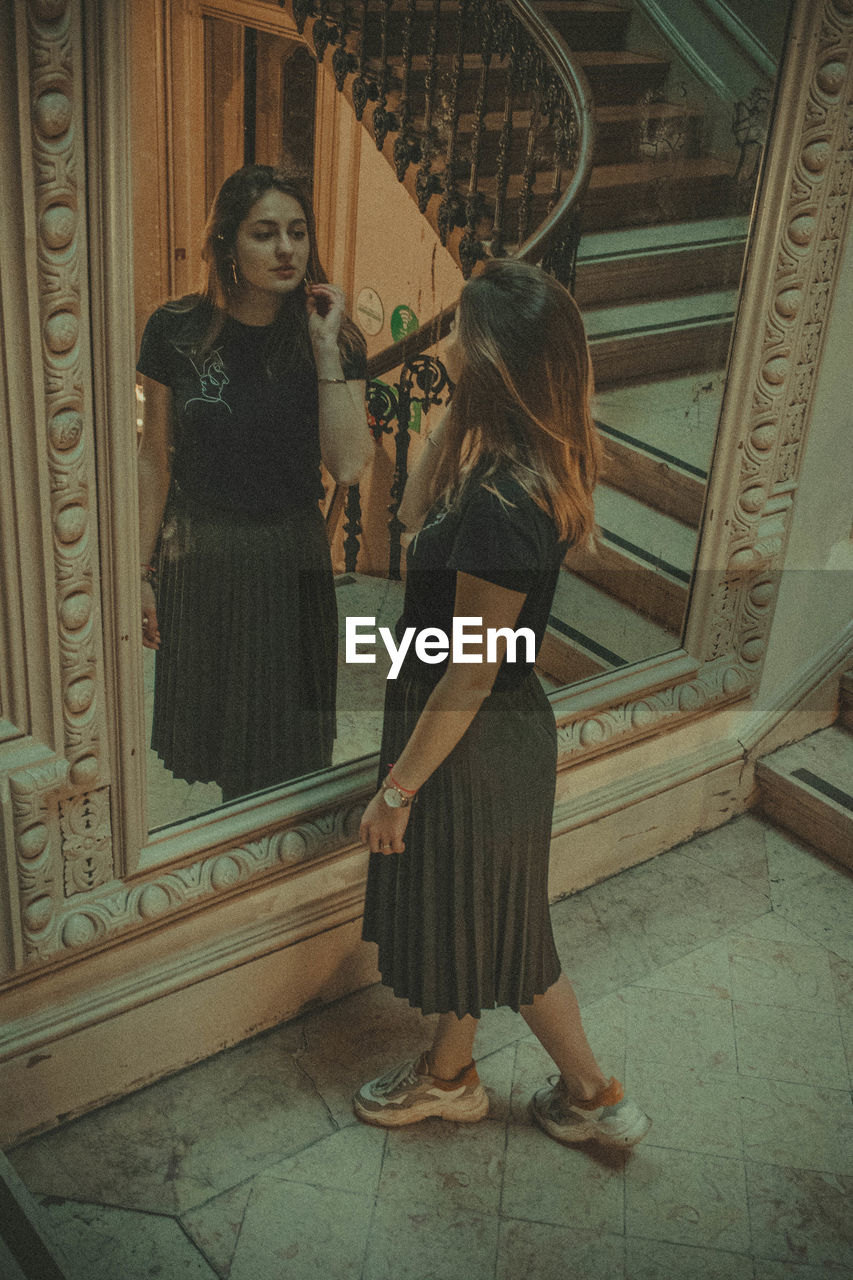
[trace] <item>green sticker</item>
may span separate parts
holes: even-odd
[[[406,305],[400,305],[393,310],[390,322],[391,335],[395,342],[416,331],[419,326],[419,321],[412,308]]]

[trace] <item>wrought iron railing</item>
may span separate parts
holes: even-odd
[[[369,102],[374,104],[369,125],[379,151],[393,138],[392,157],[394,169],[467,277],[484,258],[511,255],[538,262],[572,288],[580,233],[579,207],[591,171],[593,143],[592,101],[584,73],[559,35],[528,0],[290,0],[299,32],[313,19],[310,36],[320,62],[331,52],[331,66],[338,89],[349,96],[357,118],[364,121]],[[448,333],[453,311],[452,306],[369,360],[369,408],[376,437],[396,428],[394,479],[389,510],[389,575],[399,577],[401,527],[396,514],[406,479],[412,404],[440,404],[451,388],[440,360],[425,353]],[[356,485],[347,493],[345,518],[347,570],[355,568],[361,526],[360,495]],[[403,370],[393,388],[380,381],[383,373]],[[330,520],[337,520],[343,504],[339,493],[330,509]]]

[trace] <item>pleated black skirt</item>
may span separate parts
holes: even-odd
[[[462,739],[420,790],[404,837],[405,853],[370,856],[363,937],[378,944],[382,981],[426,1014],[450,1012],[479,1017],[482,1009],[505,1005],[517,1010],[554,984],[561,971],[552,933],[548,897],[548,865],[556,773],[556,727],[550,704],[534,672],[518,688],[489,695]],[[387,685],[379,778],[386,777],[388,764],[398,758],[429,695],[430,686],[401,677]]]
[[[187,782],[218,782],[226,801],[330,765],[334,740],[337,661],[337,614],[333,576],[324,520],[316,504],[278,517],[260,517],[202,507],[172,493],[159,543],[157,601],[161,644],[156,656],[152,746],[171,772]]]

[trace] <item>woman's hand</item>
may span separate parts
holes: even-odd
[[[308,317],[309,336],[315,349],[327,346],[336,349],[338,337],[345,315],[345,294],[342,288],[332,284],[325,283],[307,285],[306,306]]]
[[[360,838],[369,846],[371,853],[378,852],[383,854],[402,853],[405,848],[403,837],[410,816],[410,805],[395,809],[388,806],[383,799],[383,792],[381,788],[366,807],[359,829]]]
[[[157,650],[160,645],[160,635],[158,625],[155,596],[151,583],[144,580],[141,584],[142,616],[142,642],[144,647]]]

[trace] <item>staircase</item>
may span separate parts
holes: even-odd
[[[841,678],[839,717],[835,724],[757,761],[755,775],[759,793],[759,807],[775,823],[790,830],[818,850],[853,869],[853,671]]]
[[[468,276],[482,257],[517,253],[540,261],[571,286],[585,314],[597,386],[596,415],[607,445],[606,471],[596,499],[601,536],[598,552],[574,554],[542,658],[543,671],[560,683],[583,678],[678,645],[685,611],[744,253],[753,182],[737,180],[742,167],[735,141],[726,155],[710,153],[703,139],[726,132],[707,118],[708,102],[691,101],[680,66],[650,47],[632,4],[599,0],[542,0],[534,5],[483,0],[340,0],[316,6],[312,37],[325,57],[328,44],[338,84],[420,210]],[[433,346],[446,333],[449,312],[370,361],[374,378]],[[398,491],[406,468],[407,430],[398,450]],[[310,0],[295,0],[296,19],[308,20]],[[519,23],[520,11],[534,12],[533,27]],[[720,103],[717,114],[728,120],[732,105]],[[552,69],[557,58],[563,58],[562,81]]]

